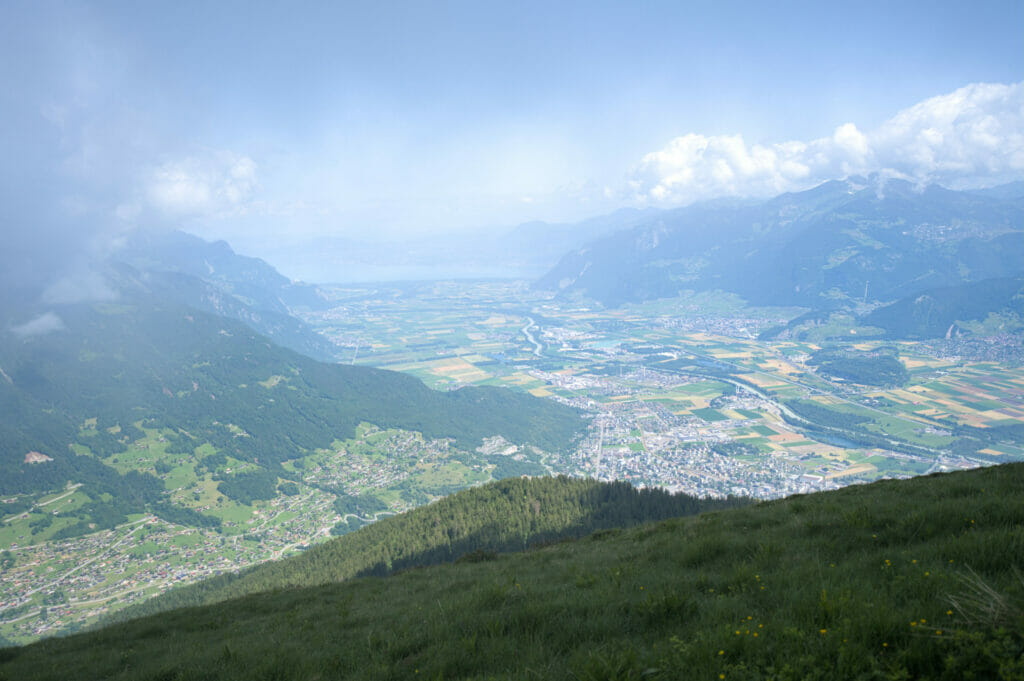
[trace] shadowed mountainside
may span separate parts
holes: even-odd
[[[589,534],[597,530],[629,527],[651,521],[748,504],[740,499],[704,500],[681,494],[672,495],[661,490],[638,490],[626,483],[605,483],[563,477],[511,478],[460,492],[423,507],[379,521],[288,559],[262,564],[240,574],[223,576],[175,590],[113,615],[117,621],[179,607],[208,604],[248,594],[282,588],[313,586],[363,576],[381,576],[401,570],[451,561],[460,558],[483,560],[493,558],[494,552],[521,550],[533,545]]]

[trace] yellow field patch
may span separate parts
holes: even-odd
[[[945,399],[932,399],[931,402],[939,404],[951,411],[958,414],[974,414],[975,412],[971,408],[951,400]]]
[[[490,374],[474,367],[473,368],[464,370],[445,372],[431,372],[433,375],[460,383],[472,383],[482,381],[490,378]]]
[[[448,376],[462,381],[474,381],[483,380],[490,377],[489,373],[477,367],[470,365],[473,368],[462,371],[459,371],[448,374]]]
[[[438,360],[422,363],[432,374],[441,376],[459,372],[473,371],[478,369],[461,358],[447,358],[449,359]]]
[[[501,379],[504,382],[514,385],[521,385],[534,382],[538,379],[522,373],[517,373],[506,376]]]
[[[487,334],[476,332],[466,333],[467,338],[474,341],[479,341],[483,340],[487,338]]]
[[[753,358],[753,354],[747,351],[722,350],[716,349],[712,349],[708,352],[715,357],[722,359],[749,359]]]
[[[934,408],[928,408],[930,409],[921,410],[914,412],[920,416],[931,417],[935,417],[941,415],[946,415],[948,412]]]
[[[980,412],[980,415],[988,420],[996,421],[1011,418],[1016,418],[1020,419],[1024,414],[1019,410],[1007,407],[1000,411],[992,410]]]
[[[444,329],[430,330],[425,333],[432,336],[445,334],[449,335],[453,333],[453,329],[447,328],[449,329]]]
[[[984,448],[986,449],[978,450],[982,453],[990,455],[999,456],[1003,456],[1005,453],[1001,451],[989,448]]]
[[[760,374],[742,374],[738,376],[756,386],[762,388],[775,387],[785,385],[777,379],[777,378]]]
[[[490,361],[489,358],[479,354],[474,353],[472,354],[467,354],[462,356],[462,359],[471,363],[482,362],[486,362]]]
[[[543,397],[550,396],[551,392],[545,388],[541,387],[537,387],[529,390],[528,392],[533,395],[537,397]]]
[[[981,428],[986,428],[987,426],[986,420],[974,413],[966,415],[961,414],[961,423],[965,423],[969,425]]]
[[[860,463],[852,466],[846,470],[830,473],[826,475],[826,479],[832,479],[856,475],[873,472],[877,470],[874,465],[867,463]]]
[[[474,381],[481,381],[491,375],[486,372],[477,368],[461,357],[445,359],[438,359],[434,361],[427,361],[424,365],[427,370],[435,376],[449,378],[466,383],[470,383]]]
[[[785,432],[779,432],[772,436],[768,436],[768,440],[772,442],[783,443],[800,441],[805,439],[804,436],[796,433],[784,431]]]
[[[801,370],[789,363],[776,359],[769,359],[759,363],[759,367],[766,369],[773,369],[787,375],[798,373],[802,373]]]
[[[486,320],[479,323],[486,325],[492,326],[503,325],[507,323],[507,318],[503,315],[492,315]]]
[[[910,389],[898,389],[885,393],[873,393],[872,396],[882,396],[899,401],[901,401],[912,404],[917,404],[921,402],[921,391],[914,391]]]

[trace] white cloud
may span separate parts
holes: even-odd
[[[65,326],[62,320],[53,312],[47,312],[21,325],[11,327],[11,331],[20,338],[26,338],[43,335],[56,331],[63,330]]]
[[[178,218],[235,214],[244,210],[258,185],[256,164],[251,158],[227,152],[218,152],[202,156],[194,156],[167,162],[154,169],[145,190],[145,200],[154,208],[167,217]],[[138,212],[129,204],[119,208],[120,213],[130,216]]]
[[[689,134],[672,140],[665,148],[645,155],[634,171],[630,186],[637,200],[647,203],[676,204],[723,196],[765,196],[808,188],[824,181],[852,175],[874,173],[905,178],[922,184],[936,182],[954,186],[990,184],[1019,178],[1024,171],[1024,84],[972,84],[946,95],[930,98],[896,114],[874,131],[864,133],[851,122],[838,126],[830,138],[748,146],[741,136]]]
[[[100,274],[88,269],[76,269],[71,272],[60,277],[46,288],[42,295],[43,301],[49,304],[71,304],[85,302],[99,302],[117,300],[118,294]]]

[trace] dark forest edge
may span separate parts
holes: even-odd
[[[181,607],[204,605],[248,594],[279,589],[311,586],[363,576],[384,576],[397,571],[461,559],[486,560],[501,552],[524,550],[532,546],[584,536],[594,531],[629,527],[653,521],[750,504],[744,499],[702,499],[657,489],[637,489],[625,482],[601,483],[593,480],[559,477],[509,478],[452,494],[432,504],[379,521],[287,559],[259,565],[241,573],[220,576],[171,591],[112,615],[108,621],[120,621]],[[346,512],[371,514],[382,509],[357,502],[345,505]]]

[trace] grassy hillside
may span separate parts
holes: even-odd
[[[1024,673],[1024,465],[1015,464],[968,472],[872,484],[616,531],[528,551],[309,588],[278,590],[204,607],[174,611],[88,633],[0,652],[0,678],[7,679],[662,679],[1020,679]]]
[[[384,575],[395,571],[455,560],[470,553],[480,559],[499,551],[523,550],[531,545],[588,534],[596,530],[630,527],[646,522],[746,504],[741,500],[703,500],[681,494],[672,495],[660,490],[638,490],[626,483],[604,483],[561,476],[529,479],[511,478],[451,495],[437,502],[375,523],[286,560],[262,564],[240,575],[227,575],[177,589],[116,614],[118,620],[164,611],[172,608],[213,603],[248,594],[287,587],[312,586],[367,575]]]

